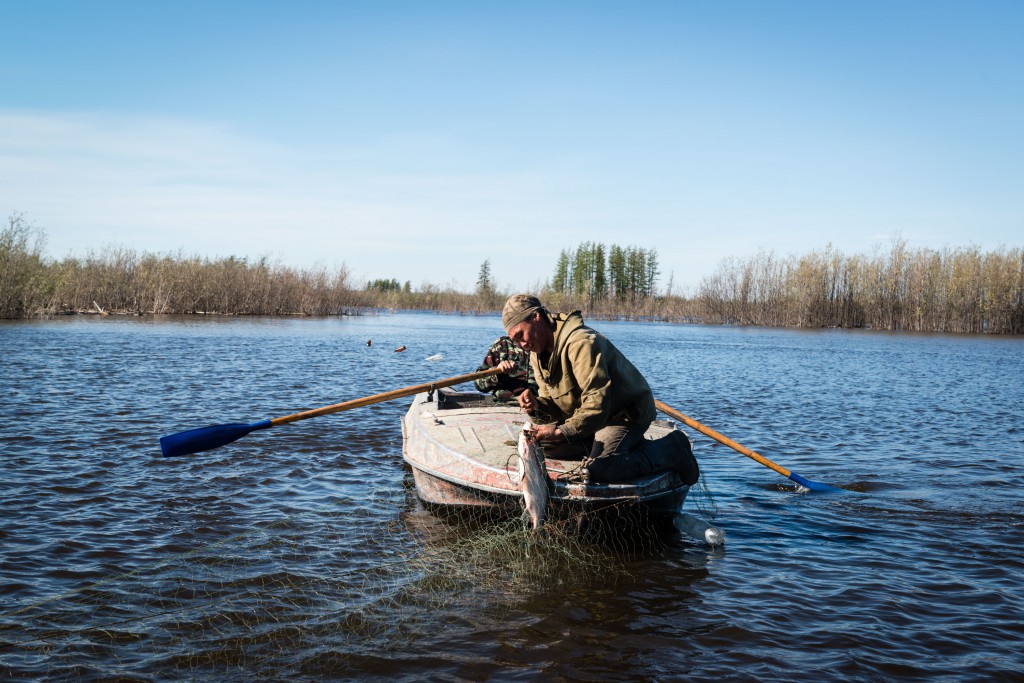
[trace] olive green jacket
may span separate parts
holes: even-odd
[[[571,443],[591,436],[609,424],[634,424],[646,427],[655,417],[654,399],[648,383],[631,362],[604,336],[584,325],[579,310],[566,314],[547,314],[554,325],[554,345],[552,353],[545,360],[531,352],[530,359],[539,388],[538,397],[541,411],[561,424],[559,429]]]

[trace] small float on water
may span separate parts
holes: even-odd
[[[527,417],[517,405],[496,401],[492,396],[473,391],[465,392],[445,388],[416,394],[402,422],[404,459],[412,469],[418,496],[426,504],[451,511],[486,511],[490,513],[512,515],[523,511],[522,468],[518,448],[520,434]],[[610,511],[639,513],[642,518],[667,521],[686,533],[714,545],[721,543],[721,531],[682,511],[689,488],[674,472],[661,472],[625,482],[606,483],[590,481],[581,461],[545,458],[548,481],[548,517],[557,517]],[[659,439],[675,429],[674,423],[657,419],[644,435],[649,439]]]

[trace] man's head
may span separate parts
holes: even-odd
[[[502,322],[508,336],[519,345],[528,351],[539,353],[552,350],[553,342],[553,332],[547,318],[545,310],[537,297],[525,294],[519,294],[509,298],[504,306],[502,316]]]
[[[511,329],[528,318],[535,312],[544,309],[539,299],[533,295],[523,294],[518,294],[510,297],[505,303],[502,314],[502,324],[507,333],[510,333]]]

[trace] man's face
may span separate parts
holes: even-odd
[[[545,319],[538,313],[534,313],[526,320],[518,324],[509,331],[510,338],[526,350],[538,354],[550,350],[553,343],[553,332]]]

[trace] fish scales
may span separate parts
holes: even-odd
[[[520,433],[519,437],[518,450],[520,458],[520,485],[523,495],[526,515],[530,521],[534,530],[540,530],[544,523],[549,496],[549,483],[542,449],[528,434],[533,425],[527,422]]]

